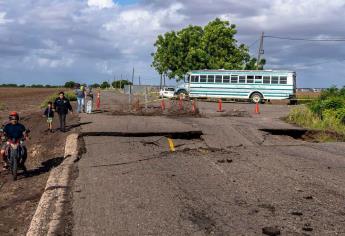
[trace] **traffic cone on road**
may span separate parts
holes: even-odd
[[[183,105],[182,101],[183,103],[182,99],[183,99],[181,95],[179,98],[179,105],[178,103],[179,107],[179,111],[181,111],[183,109]]]
[[[97,93],[96,106],[99,111],[100,109],[100,92]]]
[[[163,112],[165,109],[165,104],[164,97],[161,101],[161,108]]]
[[[218,111],[216,112],[223,112],[222,105],[222,99],[219,99],[218,102]]]
[[[196,103],[194,99],[192,102],[192,113],[196,113]]]
[[[260,114],[259,103],[256,103],[255,108],[255,114]]]

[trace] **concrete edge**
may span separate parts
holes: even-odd
[[[63,219],[63,208],[68,196],[68,190],[70,183],[70,178],[72,167],[78,157],[78,142],[79,134],[75,133],[69,135],[66,139],[64,159],[62,163],[51,171],[44,191],[42,195],[26,235],[29,236],[52,235],[56,235],[60,224]]]

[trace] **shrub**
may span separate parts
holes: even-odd
[[[110,85],[107,81],[103,81],[105,82],[102,82],[101,86],[100,84],[101,89],[105,89],[110,87]]]
[[[42,102],[41,107],[42,108],[48,107],[47,106],[48,102],[51,101],[49,102],[54,102],[57,97],[59,96],[58,93],[54,93],[56,94],[53,94],[48,97]],[[65,92],[65,97],[71,101],[76,101],[77,99],[76,95],[75,95],[74,91],[67,91],[69,92]]]
[[[345,125],[345,108],[340,108],[342,109],[338,109],[335,113],[335,116],[339,121],[341,124]]]

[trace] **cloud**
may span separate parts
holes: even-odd
[[[88,6],[93,7],[99,8],[100,9],[107,8],[111,8],[115,6],[114,2],[111,0],[88,0]]]
[[[136,74],[141,76],[145,83],[159,83],[159,77],[150,66],[152,59],[150,54],[154,51],[153,45],[158,35],[173,30],[177,30],[190,24],[204,25],[218,16],[237,25],[238,33],[236,37],[240,43],[252,44],[250,51],[255,57],[258,46],[255,42],[263,30],[266,35],[311,38],[328,38],[343,37],[345,20],[345,5],[343,0],[304,0],[258,0],[248,1],[226,0],[190,0],[186,1],[170,0],[143,0],[131,5],[122,5],[111,0],[28,0],[0,1],[0,82],[20,81],[19,83],[35,81],[37,84],[37,78],[42,78],[42,82],[60,83],[72,79],[90,82],[105,80],[121,75],[130,77],[132,68],[136,67]],[[345,43],[317,42],[300,42],[265,38],[264,45],[267,68],[280,68],[297,70],[299,86],[329,86],[336,81],[339,86],[345,84],[345,72],[342,67],[345,57]]]
[[[8,13],[4,12],[0,12],[0,25],[3,25],[11,22],[14,20],[6,19],[6,14]]]

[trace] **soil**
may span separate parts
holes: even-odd
[[[67,120],[68,132],[62,133],[56,130],[52,133],[46,132],[47,126],[45,118],[42,117],[42,112],[39,107],[40,103],[48,96],[58,91],[55,89],[21,89],[17,88],[13,89],[7,89],[0,88],[0,103],[3,104],[3,108],[0,112],[0,122],[6,121],[8,112],[14,110],[18,111],[21,117],[21,122],[31,131],[30,135],[31,139],[26,142],[28,150],[28,158],[26,164],[29,173],[26,177],[20,174],[17,181],[13,181],[10,174],[6,171],[0,172],[0,235],[25,235],[45,187],[49,174],[50,170],[60,164],[63,160],[65,140],[67,135],[73,132],[78,132],[79,126],[79,118],[75,115],[69,115]],[[57,126],[58,120],[55,116],[53,125]]]

